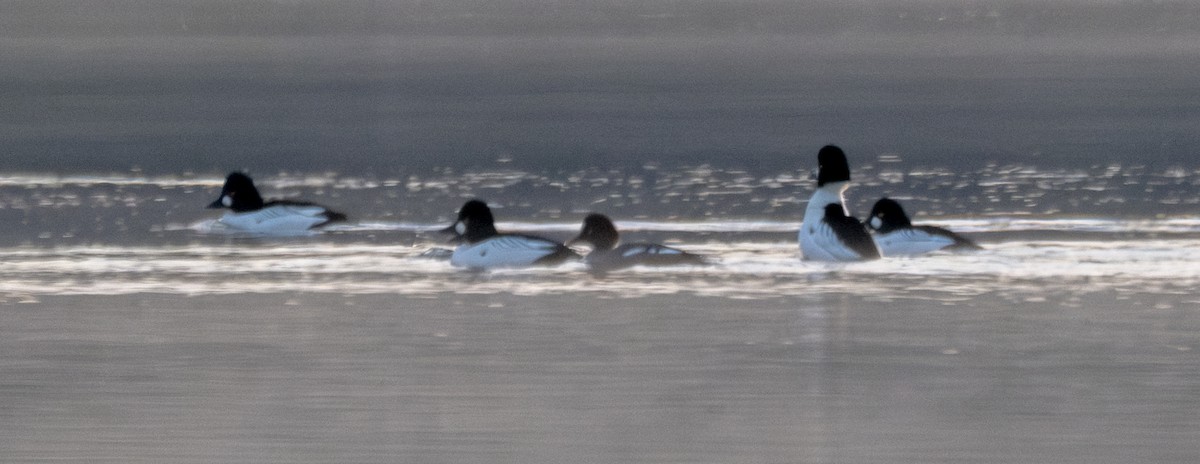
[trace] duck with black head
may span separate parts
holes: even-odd
[[[452,266],[479,270],[520,267],[557,265],[575,259],[580,256],[562,243],[549,239],[530,235],[501,233],[496,230],[492,213],[490,207],[483,201],[475,199],[467,202],[460,208],[455,222],[441,231],[455,235],[454,240],[460,242],[451,255]]]
[[[346,221],[347,217],[343,214],[312,202],[289,200],[264,201],[253,181],[247,174],[235,172],[227,176],[220,195],[208,208],[225,208],[229,210],[217,222],[239,232],[268,235],[286,235],[309,232],[332,223]]]
[[[620,235],[611,219],[604,215],[592,213],[588,215],[585,219],[579,235],[568,242],[568,245],[579,243],[591,244],[592,250],[584,257],[585,261],[593,271],[608,271],[641,265],[648,266],[705,265],[707,260],[702,256],[664,245],[651,243],[634,243],[620,244]]]
[[[811,261],[827,261],[838,262],[871,260],[880,258],[880,253],[863,224],[845,212],[843,194],[850,184],[850,169],[844,152],[838,146],[828,145],[820,149],[818,154],[817,187],[809,201],[798,236],[803,259]]]
[[[942,227],[927,225],[914,225],[898,201],[885,197],[877,201],[872,210],[866,225],[874,232],[874,241],[884,256],[915,256],[941,250],[954,251],[982,250],[979,245],[969,239]]]

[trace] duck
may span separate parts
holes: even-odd
[[[585,217],[579,236],[567,242],[567,246],[579,243],[591,244],[592,249],[584,258],[584,262],[594,271],[608,271],[640,265],[651,266],[696,265],[708,264],[703,256],[660,244],[648,243],[639,243],[619,244],[619,233],[611,219],[603,214],[593,213]]]
[[[842,149],[834,145],[828,145],[821,148],[818,153],[817,187],[807,205],[798,237],[803,259],[808,261],[841,262],[865,261],[879,259],[881,255],[877,246],[864,225],[845,210],[843,195],[850,184],[850,170],[846,156]]]
[[[913,225],[900,203],[892,199],[885,197],[877,201],[873,207],[866,225],[874,232],[874,241],[884,256],[916,256],[940,250],[954,251],[981,250],[980,246],[973,241],[944,228],[928,225]]]
[[[257,234],[280,235],[307,233],[332,223],[346,221],[348,216],[315,203],[302,201],[284,200],[264,201],[250,176],[240,172],[233,172],[227,176],[219,197],[207,207],[230,209],[216,222],[237,231]]]
[[[542,266],[552,266],[579,259],[580,255],[562,243],[549,239],[532,235],[500,233],[495,228],[493,215],[489,206],[483,200],[473,199],[463,204],[458,213],[456,221],[440,232],[454,234],[454,240],[460,243],[451,253],[450,262],[452,266],[477,270]]]

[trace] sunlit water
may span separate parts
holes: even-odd
[[[900,168],[886,156],[857,170],[849,206],[860,215],[883,194],[902,200],[919,222],[942,225],[979,240],[985,251],[839,265],[802,262],[794,236],[812,183],[804,174],[647,167],[639,172],[452,172],[383,179],[336,176],[259,176],[266,195],[311,199],[348,212],[353,220],[311,237],[243,237],[216,230],[218,211],[201,209],[218,193],[220,178],[0,176],[0,437],[0,453],[10,462],[965,462],[1196,462],[1200,424],[1200,295],[1200,172],[1182,167],[1098,166],[1074,171],[991,165],[973,172]],[[568,239],[589,210],[610,214],[629,240],[654,240],[713,257],[710,266],[631,270],[595,277],[577,262],[556,268],[465,273],[427,252],[448,246],[438,233],[465,199],[479,196],[496,205],[500,229]]]

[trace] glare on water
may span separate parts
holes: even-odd
[[[635,269],[596,276],[577,263],[552,268],[465,273],[425,252],[449,246],[434,230],[447,226],[461,198],[442,198],[457,185],[437,177],[404,181],[327,178],[262,182],[277,195],[297,195],[350,209],[353,220],[319,235],[281,238],[245,237],[211,229],[214,212],[203,210],[220,184],[212,179],[121,180],[11,177],[0,183],[1,214],[8,218],[0,243],[0,451],[13,461],[162,462],[924,462],[1193,462],[1200,456],[1196,350],[1200,347],[1200,218],[1144,206],[1169,198],[1165,210],[1193,203],[1192,174],[1166,181],[1160,196],[1103,187],[1072,215],[1046,213],[1079,200],[1057,190],[1089,191],[1095,179],[992,166],[971,183],[947,173],[903,172],[907,186],[930,182],[963,194],[901,197],[924,220],[968,234],[986,247],[981,252],[834,265],[801,261],[794,237],[808,184],[798,178],[701,170],[708,183],[693,183],[696,174],[661,173],[659,181],[606,187],[588,175],[555,176],[512,172],[470,176],[497,206],[500,229],[569,239],[587,210],[628,211],[616,221],[629,240],[654,240],[713,257],[713,265]],[[871,175],[850,192],[858,212],[891,189]],[[559,192],[547,206],[525,200],[529,190]],[[1131,208],[1109,211],[1115,197]],[[1139,180],[1177,178],[1138,174]]]
[[[0,26],[0,462],[28,463],[922,463],[1200,463],[1200,164],[1199,5],[1186,1],[987,0],[807,1],[172,1],[2,1]],[[611,215],[627,240],[664,243],[712,257],[712,266],[628,269],[596,276],[577,263],[551,268],[464,273],[428,251],[451,246],[437,233],[471,197],[489,202],[502,230],[569,239],[591,211]],[[854,168],[846,208],[861,218],[881,196],[899,200],[916,222],[948,227],[982,243],[983,252],[833,265],[801,261],[795,235],[813,185],[814,152],[826,142],[844,146]],[[351,220],[320,233],[290,237],[247,236],[217,227],[212,204],[229,169],[247,170],[266,197],[317,201],[347,214]]]

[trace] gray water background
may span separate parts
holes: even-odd
[[[997,289],[974,298],[952,298],[941,292],[907,292],[893,299],[861,298],[851,291],[791,296],[772,301],[730,301],[683,294],[625,299],[575,295],[531,297],[502,293],[413,298],[394,295],[281,294],[182,297],[157,295],[49,297],[36,302],[4,302],[0,450],[9,462],[641,462],[990,462],[1192,462],[1198,457],[1195,295],[1150,295],[1091,289],[1084,296],[1054,285],[1029,293]]]
[[[30,266],[34,274],[6,273],[5,288],[46,281],[45,290],[0,293],[0,462],[406,462],[1119,463],[1200,461],[1197,263],[1172,259],[1182,278],[1122,274],[1110,256],[1146,264],[1134,251],[1095,252],[1111,243],[1189,257],[1197,232],[1158,232],[1163,221],[1194,219],[1200,199],[1197,7],[1187,2],[553,2],[147,2],[3,1],[0,19],[0,267]],[[330,271],[321,265],[350,249],[362,262],[383,262],[441,244],[415,227],[445,223],[465,198],[481,196],[498,205],[502,220],[560,224],[599,209],[620,218],[685,223],[725,220],[798,222],[816,149],[827,142],[846,146],[856,173],[849,204],[860,216],[879,195],[899,196],[924,220],[1003,219],[1134,221],[1147,229],[989,230],[974,236],[994,253],[837,269],[795,261],[796,270],[639,271],[599,280],[578,270],[469,276],[427,263],[400,269]],[[269,242],[196,234],[224,174],[236,168],[252,172],[269,195],[317,200],[350,212],[354,226],[316,237]],[[641,237],[735,253],[738,246],[787,244],[795,233],[773,229],[732,233],[647,231]],[[1014,255],[1044,263],[1030,279]],[[721,285],[745,291],[705,294]],[[1090,265],[1113,273],[1090,277]]]
[[[868,158],[895,153],[910,162],[967,171],[993,162],[1075,167],[1116,162],[1166,167],[1191,161],[1200,146],[1197,84],[1200,8],[1188,2],[976,1],[827,2],[501,2],[245,1],[92,1],[6,2],[0,33],[0,135],[5,141],[3,171],[180,174],[216,175],[243,168],[258,174],[330,172],[351,175],[423,172],[440,167],[490,169],[509,166],[532,171],[638,167],[646,163],[775,171],[804,165],[819,146],[834,142]]]

